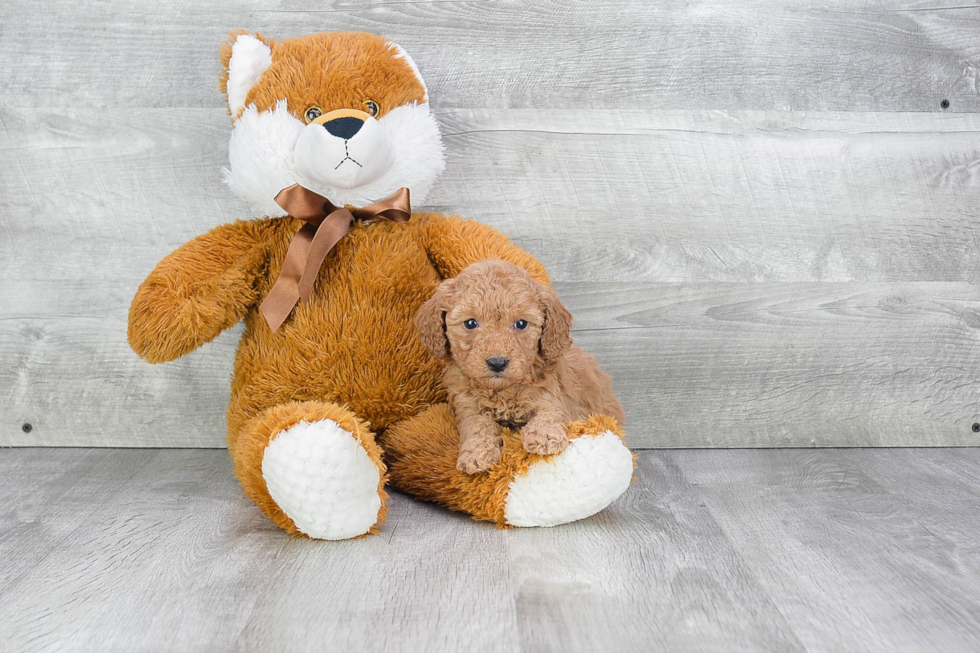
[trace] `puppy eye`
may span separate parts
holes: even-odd
[[[517,320],[514,324],[514,328],[518,329],[519,330],[523,330],[527,328],[528,324],[527,320],[519,319],[521,320]]]
[[[366,109],[369,114],[373,117],[377,116],[380,111],[380,105],[373,100],[366,100],[362,103]]]
[[[313,106],[308,108],[304,114],[307,122],[312,122],[321,116],[322,112],[320,108],[315,106]]]
[[[469,330],[476,329],[479,325],[477,320],[470,318],[463,322],[464,327]]]

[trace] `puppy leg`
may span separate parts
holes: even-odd
[[[568,446],[569,440],[564,423],[571,421],[571,416],[560,406],[548,405],[537,411],[534,415],[521,429],[521,438],[523,447],[527,452],[542,455],[551,455],[561,453]]]
[[[486,471],[499,461],[502,447],[502,427],[488,416],[481,413],[465,412],[457,415],[457,429],[460,437],[459,454],[457,461],[457,469],[468,474],[475,474]]]

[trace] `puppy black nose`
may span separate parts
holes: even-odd
[[[328,121],[322,125],[328,132],[334,136],[345,139],[350,139],[358,132],[365,122],[357,117],[341,117]]]
[[[510,361],[506,358],[498,357],[491,357],[486,360],[487,367],[492,371],[496,373],[502,372],[508,365]]]

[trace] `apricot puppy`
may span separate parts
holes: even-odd
[[[471,475],[490,469],[500,458],[503,428],[519,429],[524,450],[545,456],[562,452],[569,443],[564,424],[596,414],[612,415],[622,424],[626,420],[622,406],[612,391],[611,378],[601,370],[595,357],[574,345],[570,336],[572,316],[552,290],[534,281],[526,271],[502,260],[486,260],[469,265],[457,277],[441,282],[433,296],[418,311],[415,321],[423,342],[435,358],[447,364],[443,376],[460,438],[458,469]]]

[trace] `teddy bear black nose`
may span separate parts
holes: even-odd
[[[332,135],[346,140],[352,138],[360,129],[363,125],[364,121],[355,117],[340,117],[329,121],[323,124],[324,128]]]
[[[487,367],[492,371],[496,373],[502,372],[508,365],[510,361],[506,358],[498,357],[491,357],[486,360]]]

